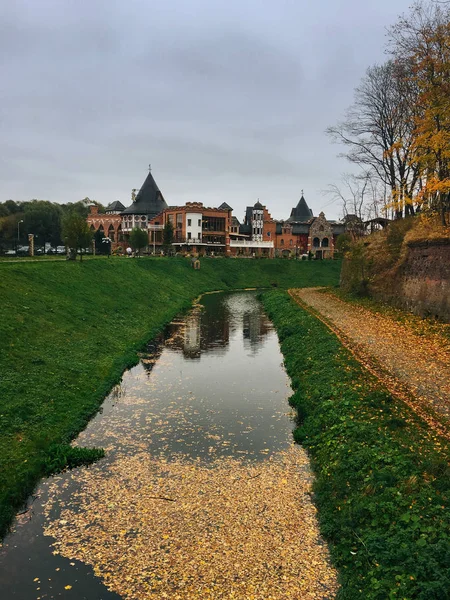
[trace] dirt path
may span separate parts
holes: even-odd
[[[290,290],[291,296],[317,314],[331,329],[337,333],[343,343],[352,350],[353,354],[383,381],[391,392],[401,396],[418,413],[442,433],[449,434],[450,412],[450,344],[445,338],[436,334],[418,335],[406,324],[401,324],[390,318],[373,312],[365,308],[342,301],[332,294],[324,293],[317,288]],[[438,419],[433,418],[433,412],[437,413]]]

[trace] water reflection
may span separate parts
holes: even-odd
[[[180,460],[210,467],[223,461],[238,459],[256,464],[292,446],[291,432],[292,426],[287,400],[291,390],[286,374],[280,366],[282,362],[277,337],[254,293],[207,294],[186,317],[175,320],[160,339],[148,345],[138,365],[125,373],[120,384],[113,389],[104,404],[102,410],[75,442],[83,446],[104,446],[107,452],[106,459],[85,471],[77,470],[54,478],[43,484],[38,492],[41,496],[28,516],[32,519],[6,540],[2,560],[0,581],[3,597],[25,599],[38,596],[43,589],[49,598],[61,595],[67,583],[77,590],[76,598],[116,598],[93,575],[92,569],[80,562],[57,556],[51,539],[43,535],[45,517],[42,505],[46,503],[48,484],[53,489],[52,512],[53,523],[64,523],[57,514],[65,508],[77,512],[75,499],[89,490],[89,485],[82,487],[83,472],[101,480],[110,478],[116,466],[146,455],[145,464],[155,461],[176,465]],[[20,576],[28,566],[33,569],[27,577]]]
[[[202,354],[214,350],[216,354],[222,349],[224,355],[231,342],[235,340],[237,336],[242,335],[244,342],[244,348],[256,354],[260,349],[265,337],[272,331],[270,322],[260,308],[256,301],[254,293],[228,295],[211,294],[203,296],[202,303],[193,309],[182,321],[177,320],[170,324],[167,330],[168,335],[165,341],[166,346],[173,350],[182,352],[184,357],[188,359],[200,359]]]
[[[94,419],[79,439],[81,445],[103,445],[110,455],[116,453],[131,453],[144,448],[161,457],[173,458],[180,455],[209,462],[221,456],[243,455],[261,461],[267,453],[281,450],[291,443],[291,423],[286,399],[290,392],[289,381],[280,364],[282,360],[279,350],[277,337],[254,292],[208,295],[183,319],[177,319],[167,328],[162,345],[151,344],[141,356],[140,364],[125,374],[121,383],[110,396],[109,404],[114,410],[109,410],[107,401],[103,418]]]

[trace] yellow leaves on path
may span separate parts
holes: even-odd
[[[354,355],[380,379],[390,391],[400,396],[423,418],[433,427],[443,434],[447,433],[445,423],[450,417],[450,345],[446,336],[427,329],[425,325],[418,332],[407,323],[400,323],[389,317],[339,299],[331,293],[325,293],[314,288],[290,290],[291,296],[298,301],[307,305],[335,332],[343,343],[350,348]],[[430,415],[433,411],[444,417],[444,423]],[[412,394],[413,398],[407,398]]]
[[[220,459],[209,465],[200,462],[178,459],[172,462],[152,458],[146,453],[117,459],[106,473],[96,466],[74,472],[78,485],[70,508],[64,509],[60,517],[47,525],[45,533],[56,538],[58,551],[64,556],[90,564],[110,589],[127,599],[212,599],[305,600],[334,598],[337,588],[335,571],[329,566],[326,548],[319,538],[315,510],[310,497],[310,475],[306,453],[294,444],[287,451],[274,454],[261,464],[228,457]]]

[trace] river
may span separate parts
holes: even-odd
[[[293,417],[287,401],[291,392],[276,334],[254,291],[205,294],[189,313],[174,320],[159,339],[149,344],[135,367],[125,372],[121,381],[106,398],[101,410],[75,442],[79,446],[104,446],[107,456],[98,463],[49,478],[40,485],[0,551],[0,596],[5,599],[73,598],[91,600],[162,598],[256,598],[334,598],[337,576],[329,564],[327,550],[319,535],[314,505],[311,501],[311,475],[306,453],[292,442]]]

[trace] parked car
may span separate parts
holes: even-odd
[[[56,251],[57,254],[64,254],[66,253],[66,249],[65,246],[57,246]]]
[[[5,253],[6,256],[14,256],[16,255],[16,251],[14,250],[7,250]]]

